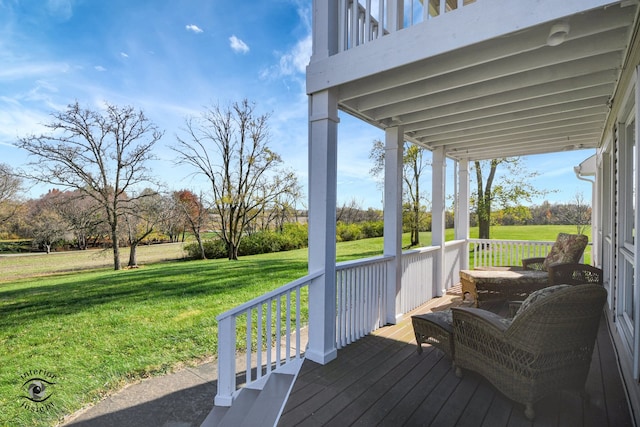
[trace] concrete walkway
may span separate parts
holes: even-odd
[[[195,367],[187,368],[168,375],[149,378],[129,386],[99,402],[95,405],[70,416],[60,426],[91,427],[134,427],[199,427],[214,406],[213,402],[217,389],[217,370],[216,361]]]

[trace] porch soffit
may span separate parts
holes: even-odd
[[[636,3],[625,2],[565,17],[571,28],[564,43],[553,47],[545,43],[553,22],[547,22],[509,34],[411,63],[337,86],[340,109],[382,129],[391,126],[402,125],[407,140],[431,149],[444,147],[446,155],[453,158],[475,160],[598,147],[609,111],[609,104],[621,72],[634,28],[638,25]],[[368,47],[373,49],[378,41],[374,41]],[[349,55],[349,51],[337,55]]]

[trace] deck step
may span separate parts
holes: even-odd
[[[240,392],[230,408],[215,407],[200,427],[236,427],[275,426],[295,378],[292,374],[272,373],[267,381],[262,390],[246,388]]]

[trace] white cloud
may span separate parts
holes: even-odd
[[[238,38],[234,35],[232,35],[229,39],[230,43],[230,47],[237,53],[241,53],[245,54],[249,52],[250,48],[249,47],[245,42]]]
[[[126,58],[130,57],[129,56],[128,54],[124,52],[120,52],[121,57]]]
[[[298,41],[294,47],[290,51],[283,53],[277,53],[279,56],[278,64],[266,69],[261,72],[261,77],[266,79],[271,78],[275,78],[285,76],[292,76],[306,73],[306,66],[308,65],[312,51],[312,39],[310,34]]]
[[[187,31],[191,31],[195,33],[201,33],[204,31],[196,25],[192,24],[188,24],[190,25],[186,25],[185,27]]]
[[[94,69],[97,71],[102,72],[106,71],[106,68],[100,65],[96,65],[98,66],[94,66]]]
[[[298,42],[291,51],[283,55],[280,59],[280,70],[282,75],[290,75],[296,73],[304,73],[309,62],[312,50],[312,40],[311,35],[309,35]]]
[[[49,76],[68,72],[70,68],[68,64],[64,63],[46,62],[42,63],[24,63],[11,66],[11,64],[0,69],[0,80],[7,80],[22,79],[30,77]]]

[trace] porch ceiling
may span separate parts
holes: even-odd
[[[474,160],[534,154],[597,147],[600,143],[611,102],[636,27],[637,1],[628,1],[565,18],[570,28],[566,41],[554,47],[546,44],[553,22],[546,23],[374,75],[370,77],[343,84],[338,88],[340,109],[381,128],[402,124],[407,140],[431,149],[444,146],[446,155],[453,158]]]

